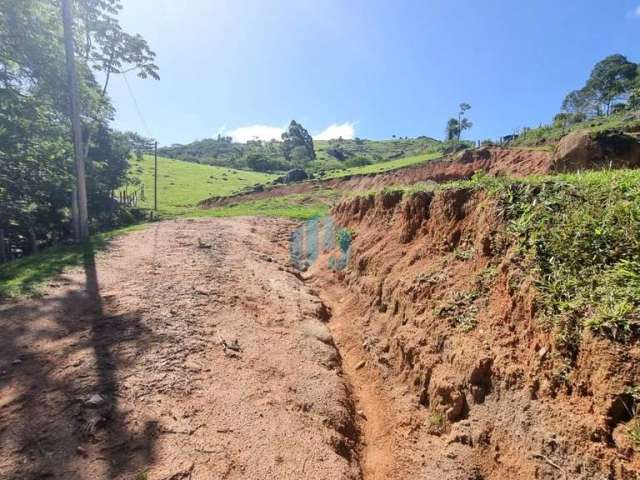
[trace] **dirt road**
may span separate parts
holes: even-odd
[[[115,240],[106,253],[87,254],[85,265],[57,278],[40,298],[0,304],[0,479],[240,479],[338,479],[361,478],[354,408],[338,354],[325,323],[327,313],[318,298],[288,265],[288,240],[293,224],[282,219],[244,219],[163,222]]]

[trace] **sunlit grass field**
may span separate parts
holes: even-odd
[[[181,215],[194,209],[199,202],[213,196],[225,196],[235,194],[252,187],[257,184],[265,184],[277,177],[271,174],[237,170],[221,167],[206,165],[158,157],[158,210],[161,215]],[[144,186],[145,199],[139,202],[138,206],[144,208],[153,208],[154,202],[153,193],[154,171],[154,161],[153,156],[145,155],[142,160],[131,159],[130,177],[139,179]],[[129,190],[138,188],[129,186]]]
[[[436,159],[442,157],[442,154],[438,152],[430,153],[406,157],[390,161],[339,170],[329,171],[323,178],[336,178],[353,175],[358,175],[380,173],[401,168],[415,165]]]

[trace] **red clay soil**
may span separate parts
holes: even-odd
[[[574,363],[570,366],[537,313],[537,295],[530,267],[520,259],[492,202],[480,192],[449,190],[403,197],[397,192],[346,200],[332,211],[337,223],[355,232],[348,268],[340,273],[329,270],[327,252],[304,275],[290,269],[289,236],[297,224],[284,220],[248,218],[163,222],[114,241],[107,253],[87,256],[84,266],[56,278],[42,297],[0,304],[0,480],[54,478],[75,480],[298,479],[336,479],[397,480],[415,478],[458,480],[505,479],[638,479],[640,460],[627,434],[632,414],[626,387],[640,384],[640,346],[615,343],[584,331]]]
[[[354,413],[338,356],[325,323],[326,312],[319,300],[288,267],[288,235],[295,224],[282,220],[254,219],[212,220],[162,222],[116,240],[105,254],[87,256],[85,266],[62,275],[47,288],[43,297],[0,304],[0,479],[23,480],[50,478],[70,480],[125,479],[173,480],[190,479],[361,479],[355,444]]]
[[[330,326],[342,357],[346,377],[352,386],[361,429],[360,458],[365,478],[525,479],[636,479],[640,473],[640,456],[633,448],[627,433],[631,419],[627,386],[640,384],[640,347],[636,343],[620,344],[584,332],[576,360],[571,368],[536,311],[536,293],[530,267],[519,259],[492,202],[476,191],[449,191],[416,194],[406,199],[394,192],[344,201],[332,211],[337,223],[355,232],[349,264],[344,272],[329,271],[326,254],[305,274],[332,311]]]
[[[316,180],[274,187],[261,192],[253,192],[227,197],[214,197],[201,203],[202,208],[212,208],[248,200],[256,200],[288,195],[308,193],[325,189],[333,189],[346,192],[377,189],[400,184],[411,184],[428,181],[439,182],[471,178],[476,171],[483,171],[490,175],[502,176],[506,175],[518,177],[534,174],[551,173],[552,159],[549,152],[538,150],[489,148],[482,149],[465,151],[454,158],[427,161],[424,163],[379,174],[369,174],[325,180]]]

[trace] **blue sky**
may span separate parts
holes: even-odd
[[[145,123],[140,118],[123,77],[115,78],[109,92],[117,108],[115,127],[154,136],[163,145],[188,142],[225,132],[241,140],[253,136],[273,137],[294,118],[315,135],[324,138],[338,135],[382,139],[397,135],[442,137],[446,120],[455,114],[459,102],[466,101],[472,105],[469,115],[475,126],[466,136],[473,139],[495,138],[520,128],[546,122],[556,113],[565,93],[582,85],[594,63],[611,53],[621,53],[640,63],[640,0],[187,0],[122,0],[124,7],[120,20],[129,32],[142,34],[156,52],[161,81],[140,80],[131,74],[126,76]]]

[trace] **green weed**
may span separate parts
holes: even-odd
[[[444,430],[445,424],[445,414],[438,410],[433,410],[427,418],[427,426],[429,431],[435,433],[440,433]]]
[[[640,450],[640,419],[635,419],[630,422],[627,428],[627,434],[635,450]]]
[[[476,317],[478,313],[478,306],[474,303],[479,297],[479,292],[474,290],[463,292],[456,292],[451,300],[439,306],[436,310],[436,315],[441,318],[447,319],[451,324],[466,333],[472,330],[476,327],[477,323]]]
[[[349,250],[352,240],[354,233],[351,229],[343,228],[336,231],[336,241],[341,251],[345,253]]]
[[[440,283],[446,279],[445,273],[441,270],[432,270],[428,272],[422,272],[416,276],[416,282],[420,284],[434,285]]]
[[[466,261],[471,259],[475,253],[473,249],[466,249],[456,248],[453,253],[455,259],[463,261]]]

